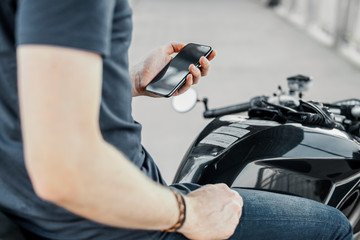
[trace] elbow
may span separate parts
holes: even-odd
[[[57,204],[63,207],[65,202],[71,202],[77,199],[83,187],[86,186],[86,178],[91,175],[87,173],[91,165],[91,159],[95,159],[101,149],[103,139],[96,134],[93,134],[93,131],[75,131],[77,130],[57,131],[53,130],[42,134],[28,134],[24,141],[25,159],[25,164],[35,192],[40,198]]]
[[[56,204],[62,206],[66,202],[70,201],[72,196],[74,196],[75,189],[76,185],[70,184],[73,178],[68,172],[63,169],[59,168],[50,168],[46,169],[45,167],[39,168],[30,163],[31,164],[26,164],[33,188],[37,196],[42,199]]]
[[[32,183],[35,193],[42,199],[56,204],[62,206],[68,202],[76,200],[78,191],[81,187],[82,179],[84,171],[83,169],[85,164],[84,160],[89,159],[89,156],[79,146],[74,151],[74,147],[70,147],[65,150],[63,149],[49,147],[45,148],[43,147],[46,151],[37,151],[37,149],[33,149],[29,154],[25,154],[26,167]]]
[[[32,179],[32,184],[35,192],[37,196],[41,199],[46,201],[51,202],[60,206],[63,206],[66,201],[67,203],[70,199],[68,194],[65,194],[63,189],[53,186],[45,181],[39,181],[36,177]],[[70,190],[69,188],[68,191]]]

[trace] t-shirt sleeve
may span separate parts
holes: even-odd
[[[108,55],[110,52],[112,21],[115,3],[113,0],[20,0],[18,8],[17,29],[17,45],[36,44],[52,45],[80,49],[94,52],[104,56]]]

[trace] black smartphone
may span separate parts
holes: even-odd
[[[202,56],[208,57],[212,51],[212,47],[193,43],[189,43],[164,67],[146,87],[146,91],[161,96],[165,97],[169,97],[173,95],[184,83],[189,73],[189,65],[193,64],[198,67],[200,67],[199,59]]]

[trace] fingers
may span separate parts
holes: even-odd
[[[220,184],[213,185],[221,188],[226,192],[229,199],[232,199],[230,207],[231,205],[233,208],[232,210],[237,216],[239,220],[242,214],[243,200],[239,193],[236,191],[232,189],[231,189],[225,184],[220,183]],[[225,193],[224,195],[226,195]]]
[[[209,60],[204,57],[201,57],[199,63],[200,61],[201,68],[196,67],[194,64],[192,64],[189,66],[189,70],[191,74],[193,77],[193,84],[197,84],[202,76],[206,76],[207,75],[209,70],[210,70],[210,64]]]
[[[239,194],[239,193],[233,190],[230,191],[234,192],[234,203],[236,206],[235,211],[237,214],[238,219],[240,219],[241,215],[242,215],[243,201],[242,197]]]
[[[192,74],[188,74],[185,81],[183,85],[180,89],[175,92],[174,96],[180,95],[181,94],[187,91],[193,84],[193,78]]]
[[[202,73],[200,69],[198,68],[193,64],[192,63],[189,67],[189,70],[192,76],[193,80],[193,84],[197,84],[199,81],[202,75]]]
[[[216,51],[214,49],[209,56],[206,58],[210,61],[214,59],[216,55]]]
[[[206,76],[208,73],[210,69],[211,64],[210,63],[211,60],[215,58],[216,54],[215,50],[212,51],[212,52],[207,58],[203,56],[203,57],[200,58],[199,62],[201,67],[200,68],[200,73],[201,73],[199,77],[202,76]],[[196,77],[194,74],[198,73],[198,71],[195,71],[193,68],[193,73],[190,68],[190,71],[194,76],[195,78],[199,76],[196,75]],[[196,81],[195,81],[196,83],[198,82]],[[191,68],[192,66],[189,67]]]
[[[234,190],[231,189],[231,192],[232,190],[235,194],[235,198],[237,202],[238,201],[241,207],[243,207],[244,203],[242,198],[238,192]]]
[[[200,61],[201,69],[200,67],[201,72],[201,76],[205,76],[207,75],[209,70],[210,70],[210,62],[207,58],[203,57],[201,57],[199,63]]]

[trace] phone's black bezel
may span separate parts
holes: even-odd
[[[149,90],[148,87],[151,83],[151,81],[145,88],[147,92],[155,94],[162,97],[166,97],[167,98],[172,96],[184,83],[187,77],[190,73],[190,71],[188,71],[188,72],[179,82],[168,94],[164,94],[157,92]],[[189,43],[186,45],[191,45],[189,44],[195,45],[209,47],[209,51],[207,53],[202,56],[207,57],[212,53],[213,49],[211,46],[199,44],[193,43]],[[192,63],[197,67],[201,67],[200,62],[199,64],[199,61],[195,63]],[[176,57],[175,55],[174,60]],[[186,47],[185,45],[184,49]]]

